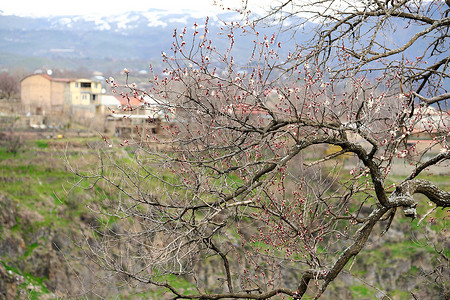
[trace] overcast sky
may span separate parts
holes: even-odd
[[[8,15],[33,16],[77,15],[111,15],[118,14],[129,11],[145,11],[151,9],[163,9],[173,11],[174,13],[188,10],[195,11],[203,15],[210,15],[221,11],[220,7],[212,5],[216,2],[223,3],[227,6],[238,7],[243,0],[126,0],[122,1],[100,0],[78,0],[74,1],[54,0],[4,0],[0,5],[0,9],[3,13]],[[256,6],[262,3],[269,3],[271,0],[250,0],[251,9],[254,11],[258,10]]]

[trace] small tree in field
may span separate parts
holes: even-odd
[[[16,78],[8,73],[4,72],[0,74],[0,98],[11,99],[18,94],[19,90],[20,83],[19,82]]]
[[[126,230],[109,229],[102,232],[102,242],[91,249],[102,266],[136,281],[164,288],[176,299],[264,299],[290,296],[300,300],[307,294],[319,298],[332,282],[363,249],[373,234],[374,227],[382,224],[385,233],[400,209],[408,217],[417,218],[417,207],[429,202],[433,207],[446,208],[450,203],[450,194],[422,176],[431,167],[448,168],[449,118],[447,103],[449,97],[449,7],[442,1],[356,1],[352,7],[346,2],[321,0],[317,1],[286,1],[271,11],[265,18],[279,20],[284,29],[293,29],[295,38],[301,33],[309,39],[301,43],[281,40],[283,34],[266,35],[259,32],[258,24],[242,11],[242,21],[225,24],[221,35],[229,42],[225,48],[215,48],[215,37],[209,37],[208,24],[175,31],[172,52],[162,54],[166,69],[163,74],[152,74],[152,90],[142,91],[129,84],[121,86],[110,80],[111,85],[125,97],[141,97],[150,94],[159,99],[167,120],[161,124],[166,135],[156,135],[141,129],[138,141],[122,143],[135,145],[133,158],[125,160],[103,160],[97,172],[81,177],[109,183],[121,192],[119,206],[106,212],[129,224]],[[389,178],[391,171],[400,165],[411,170],[402,180],[393,182]],[[195,288],[181,288],[176,282],[186,278]],[[410,51],[419,47],[422,55],[411,57]],[[245,60],[235,47],[247,48]],[[423,194],[427,198],[417,198],[415,194]]]

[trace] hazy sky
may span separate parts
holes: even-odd
[[[147,0],[126,0],[122,1],[92,0],[78,0],[74,1],[54,0],[4,0],[0,6],[0,10],[5,14],[9,15],[11,14],[25,16],[42,16],[65,15],[110,15],[122,13],[128,11],[136,11],[147,10],[153,8],[170,10],[174,12],[181,12],[187,10],[193,10],[205,15],[220,11],[219,7],[212,5],[216,2],[223,3],[227,6],[238,7],[242,0]],[[269,4],[270,0],[250,0],[250,5],[257,5],[264,2]],[[256,6],[251,8],[253,11],[257,10]]]

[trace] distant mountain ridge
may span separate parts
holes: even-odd
[[[76,16],[44,17],[35,18],[0,14],[0,68],[10,68],[17,66],[32,69],[43,62],[60,65],[55,67],[66,67],[71,68],[70,60],[77,60],[82,64],[93,65],[85,61],[103,61],[100,65],[108,65],[107,61],[127,60],[142,63],[154,59],[159,59],[162,51],[167,51],[171,47],[173,31],[176,28],[192,27],[194,23],[203,24],[206,17],[201,18],[186,14],[174,14],[161,10],[152,10],[145,12],[128,12],[123,14],[110,16]],[[213,15],[210,19],[210,26],[218,28],[220,24],[218,17]],[[230,15],[224,14],[219,17],[226,19]]]
[[[191,25],[190,20],[205,20],[206,16],[199,18],[197,13],[188,11],[185,13],[172,13],[168,11],[159,9],[152,9],[147,11],[137,11],[125,12],[121,14],[108,16],[100,15],[96,16],[92,15],[80,16],[76,15],[72,16],[27,17],[11,15],[0,13],[0,28],[12,30],[42,30],[46,29],[63,30],[80,30],[85,31],[98,30],[102,31],[105,30],[122,31],[140,29],[147,27],[160,27],[164,28],[173,24],[180,24]],[[232,13],[224,13],[217,16],[209,16],[212,22],[216,22],[219,18],[228,18]]]
[[[163,10],[149,10],[141,12],[127,12],[118,15],[104,16],[80,16],[36,17],[24,17],[0,14],[0,69],[6,70],[14,68],[21,68],[31,71],[40,68],[55,68],[75,70],[81,68],[109,73],[120,70],[124,67],[146,70],[150,62],[157,64],[161,62],[161,51],[169,53],[173,39],[173,29],[191,28],[196,21],[201,27],[206,18],[192,12],[180,13],[173,13]],[[209,23],[210,37],[218,33],[224,21],[229,21],[234,13],[225,12],[217,16],[210,16]],[[245,59],[248,54],[248,43],[252,41],[253,37],[241,37],[239,42],[235,44],[237,60],[241,57]],[[399,22],[396,26],[399,30],[395,37],[396,42],[403,43],[402,39],[407,38],[412,29]],[[408,52],[412,57],[421,55],[421,49],[427,45],[417,42]],[[294,41],[288,33],[282,38],[287,42],[280,51],[288,51],[293,45]],[[307,40],[308,36],[303,33],[295,33],[296,42]],[[260,28],[261,34],[271,35],[277,28]],[[225,47],[226,39],[216,39],[217,43]]]

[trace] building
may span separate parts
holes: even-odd
[[[34,74],[21,79],[21,98],[22,104],[26,110],[38,115],[47,112],[63,112],[67,113],[80,108],[82,109],[97,110],[100,104],[100,100],[102,87],[100,82],[86,79],[53,78],[46,74]]]
[[[100,103],[100,99],[101,95],[102,87],[100,82],[95,82],[91,80],[87,79],[77,79],[70,82],[70,99],[69,104],[73,107],[81,106],[82,107],[94,106],[97,107]]]
[[[32,125],[37,128],[46,128],[49,124],[57,123],[65,126],[74,121],[88,127],[118,135],[134,135],[138,129],[142,132],[157,133],[163,125],[170,127],[174,116],[174,110],[169,111],[168,106],[148,96],[143,96],[138,98],[113,95],[102,95],[101,80],[57,78],[53,78],[46,74],[35,74],[25,77],[21,82],[21,95],[22,107],[31,118],[41,120],[38,125]],[[53,122],[58,117],[63,118],[64,122]]]
[[[117,110],[118,108],[121,104],[120,97],[116,95],[103,95],[100,99],[100,112],[98,113],[105,115],[110,114],[112,110]]]
[[[170,126],[174,118],[174,111],[170,112],[168,110],[162,103],[148,96],[144,96],[140,98],[129,98],[118,96],[106,96],[102,98],[103,110],[108,113],[106,116],[104,128],[106,132],[113,133],[118,136],[134,136],[138,134],[138,132],[146,134],[150,133],[155,134],[159,133],[162,126]],[[105,107],[108,103],[109,105]]]

